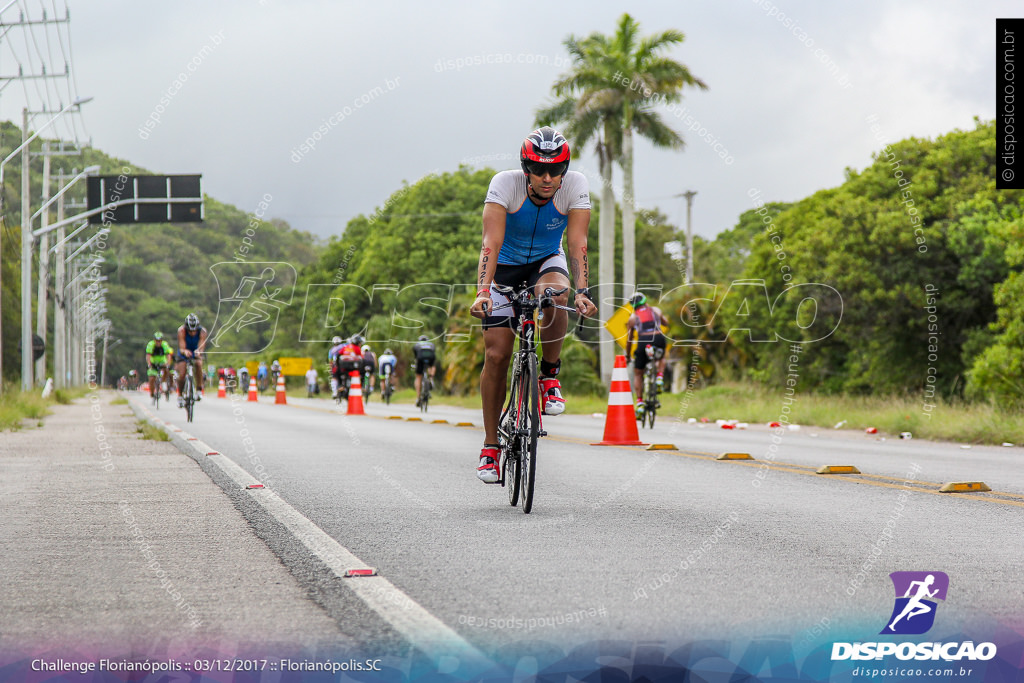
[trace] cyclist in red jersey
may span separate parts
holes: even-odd
[[[522,171],[502,171],[492,178],[483,209],[483,240],[478,266],[477,297],[471,308],[471,314],[484,320],[485,361],[480,381],[485,440],[476,474],[485,484],[499,482],[498,422],[505,394],[507,371],[515,340],[512,312],[505,297],[492,288],[492,284],[517,286],[527,281],[539,298],[547,286],[557,290],[570,286],[568,267],[570,263],[575,285],[573,305],[581,315],[591,316],[598,312],[588,293],[587,234],[591,210],[588,181],[582,173],[567,170],[571,155],[565,136],[547,126],[530,133],[522,143],[520,155]],[[568,327],[567,312],[549,307],[543,311],[539,334],[541,342],[540,387],[545,415],[558,415],[566,409],[558,376],[562,343]],[[567,305],[567,292],[555,298],[556,304]],[[563,235],[567,238],[568,264],[562,246]]]
[[[647,344],[661,349],[661,356],[657,361],[657,384],[660,389],[663,385],[663,376],[667,361],[665,356],[666,340],[660,326],[668,324],[668,319],[658,308],[648,305],[646,295],[637,291],[629,300],[634,310],[627,323],[627,331],[626,354],[629,359],[634,336],[636,336],[636,349],[633,357],[634,369],[633,385],[637,399],[637,411],[643,410],[643,373],[649,361],[654,360],[647,356]]]

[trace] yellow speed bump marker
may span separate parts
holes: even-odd
[[[400,420],[404,419],[401,416],[397,415],[392,415],[387,417],[387,419],[392,420]]]
[[[644,450],[679,450],[675,444],[651,444]]]
[[[823,466],[816,471],[817,474],[861,474],[860,470],[855,466],[847,465],[831,465],[827,466]]]
[[[448,421],[445,419],[436,419],[431,421],[432,424],[448,424]]]
[[[717,460],[753,460],[749,453],[745,453],[725,452],[716,457]]]
[[[943,485],[938,491],[948,493],[951,492],[984,492],[991,491],[991,488],[983,482],[977,481],[972,482],[950,482]]]
[[[457,422],[455,426],[458,427],[472,427],[475,425],[471,422]]]
[[[410,417],[405,419],[408,421],[418,421],[422,422],[423,421],[422,418],[416,417]]]

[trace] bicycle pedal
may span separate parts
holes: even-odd
[[[545,437],[549,434],[545,431],[547,430],[541,430],[538,432],[538,436],[541,437]]]

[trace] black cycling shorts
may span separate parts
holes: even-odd
[[[429,357],[423,357],[416,360],[416,365],[415,374],[423,374],[426,369],[435,365],[436,360],[435,357],[431,356]]]
[[[531,287],[535,286],[542,275],[551,272],[558,272],[569,278],[565,257],[562,253],[558,252],[536,261],[521,265],[498,264],[495,272],[494,283],[505,286],[519,287],[525,282]],[[491,294],[492,306],[498,309],[494,315],[487,315],[484,319],[483,328],[488,329],[498,327],[507,327],[514,330],[518,321],[514,318],[512,309],[508,306],[502,306],[508,301],[504,296],[492,289]]]
[[[663,357],[666,346],[666,339],[663,333],[657,333],[653,339],[638,340],[634,356],[634,365],[637,370],[643,370],[646,366],[649,360],[655,360],[648,357],[646,346],[651,345],[662,350],[659,355]]]

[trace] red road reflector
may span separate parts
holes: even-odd
[[[771,428],[779,428],[782,426],[780,422],[776,421],[772,421],[774,422],[770,422],[768,426]]]
[[[344,575],[346,578],[361,577],[376,576],[377,574],[376,569],[372,568],[360,568],[358,569],[347,569]]]
[[[864,430],[868,434],[877,434],[878,432],[877,428],[873,427],[869,427]]]
[[[220,455],[220,453],[216,451],[210,451],[206,453],[206,456]]]
[[[261,489],[265,488],[264,484],[260,483],[255,483],[257,484],[248,484],[245,489]]]
[[[194,441],[199,440],[195,437],[189,437],[185,440]]]

